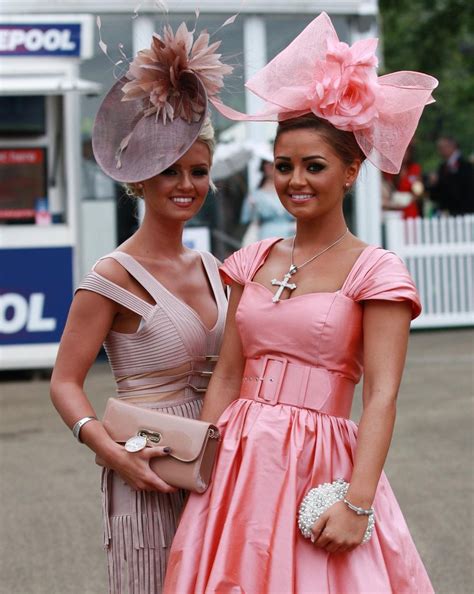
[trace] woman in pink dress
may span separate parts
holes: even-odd
[[[365,156],[392,170],[400,165],[405,146],[390,151],[385,143],[373,145],[379,123],[390,119],[383,113],[393,85],[377,107],[377,117],[371,119],[371,103],[357,99],[362,106],[350,119],[339,110],[322,118],[322,104],[314,99],[310,114],[301,116],[297,109],[308,97],[297,59],[305,60],[316,44],[324,59],[337,56],[366,68],[374,68],[373,42],[349,47],[338,43],[328,17],[323,14],[304,31],[291,58],[296,78],[292,92],[277,94],[280,122],[275,142],[275,186],[282,204],[297,220],[295,239],[267,239],[240,250],[226,260],[220,272],[232,289],[221,357],[207,393],[202,417],[219,423],[223,437],[211,486],[204,495],[191,495],[172,547],[165,585],[166,594],[272,594],[279,593],[384,594],[426,594],[434,592],[383,469],[393,430],[397,396],[404,364],[411,319],[421,312],[417,291],[403,263],[394,253],[364,243],[347,230],[342,208],[345,193],[354,184]],[[333,504],[311,527],[311,539],[304,539],[297,526],[297,509],[309,489],[341,478],[350,483],[345,500]],[[268,90],[276,72],[284,77],[281,85],[288,85],[288,72],[277,58],[247,85],[269,101]],[[425,93],[417,98],[419,109],[404,117],[404,132],[411,135],[436,81],[419,74]],[[349,419],[355,384],[364,372],[363,414],[358,427]],[[362,544],[373,508],[376,520],[371,540]],[[370,121],[375,128],[362,127],[365,137],[347,128]],[[329,74],[317,92],[323,96]],[[287,113],[281,111],[287,100]]]

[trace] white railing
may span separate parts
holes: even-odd
[[[412,323],[414,328],[427,328],[457,326],[474,326],[474,215],[463,216],[426,219],[419,218],[404,220],[388,218],[386,222],[386,247],[395,252],[404,260],[419,290],[423,306],[423,314]]]

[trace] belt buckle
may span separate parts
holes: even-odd
[[[264,403],[273,405],[277,404],[279,397],[281,388],[285,375],[286,370],[289,360],[279,357],[264,355],[261,376],[262,377],[257,378],[259,382],[255,398],[255,400]],[[278,377],[266,377],[267,369],[270,362],[276,362],[281,364],[278,374]],[[261,394],[263,387],[265,391],[264,395]]]

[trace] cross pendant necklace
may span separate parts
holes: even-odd
[[[288,289],[290,293],[297,288],[296,282],[291,283],[289,282],[292,276],[301,269],[308,264],[342,241],[349,231],[347,227],[342,235],[334,242],[321,251],[317,253],[302,264],[298,266],[295,265],[293,260],[296,236],[296,234],[293,238],[291,252],[291,258],[289,270],[284,276],[282,280],[273,279],[270,283],[274,286],[278,286],[277,292],[273,295],[272,302],[276,303],[280,302],[280,298],[284,290]]]
[[[285,288],[291,292],[298,286],[294,283],[288,283],[292,275],[296,273],[297,269],[292,263],[289,270],[285,275],[282,281],[278,281],[277,279],[272,279],[271,284],[275,286],[279,286],[278,291],[273,295],[272,301],[275,303],[279,302],[282,293]]]

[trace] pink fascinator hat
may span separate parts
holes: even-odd
[[[262,112],[252,115],[242,114],[216,100],[211,100],[216,108],[229,119],[263,121],[276,120],[280,121],[311,113],[330,122],[335,128],[353,132],[357,142],[368,160],[381,170],[390,173],[398,173],[407,147],[413,136],[425,105],[434,102],[431,94],[438,84],[436,79],[423,73],[407,71],[393,73],[378,77],[376,71],[378,61],[375,53],[378,41],[374,38],[357,41],[351,47],[340,41],[328,15],[323,12],[307,26],[293,42],[247,82],[246,87],[267,102]]]
[[[221,55],[216,52],[221,42],[209,43],[209,34],[204,31],[194,40],[193,32],[188,30],[186,24],[182,23],[174,34],[170,26],[166,26],[162,37],[154,32],[150,48],[139,52],[131,63],[127,74],[115,83],[102,102],[95,120],[92,137],[94,154],[97,162],[104,172],[116,181],[130,183],[144,181],[162,172],[184,155],[198,137],[207,115],[208,99],[215,99],[223,84],[223,77],[232,71],[231,67],[220,62]]]

